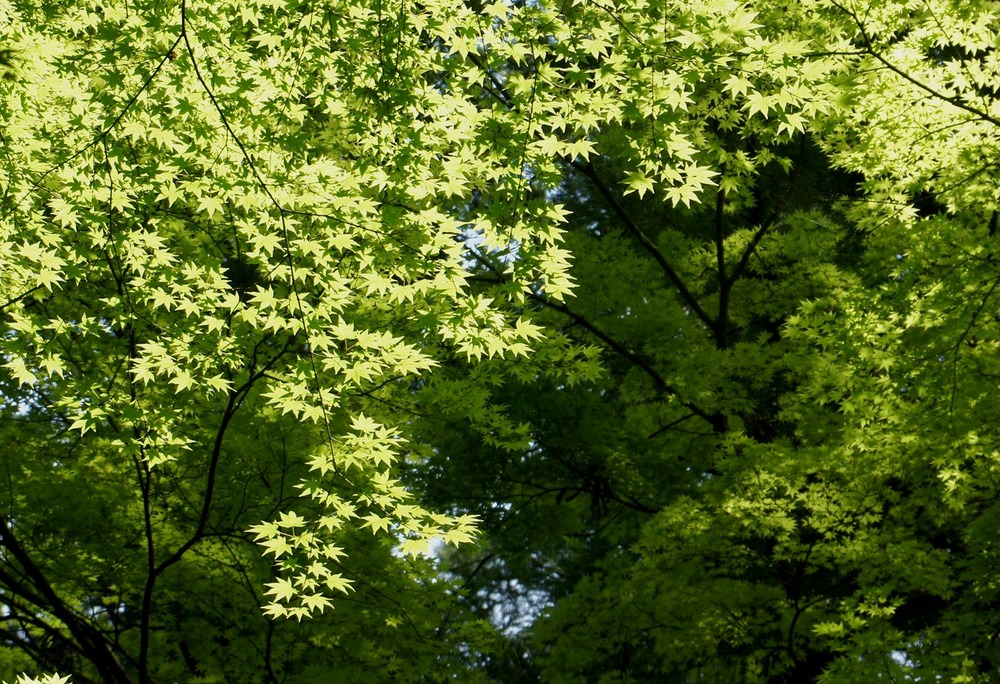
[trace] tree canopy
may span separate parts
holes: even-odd
[[[0,6],[0,428],[5,442],[0,493],[0,676],[111,683],[250,682],[1000,682],[1000,89],[1000,4],[992,0],[567,0],[83,1],[37,3],[5,0]]]

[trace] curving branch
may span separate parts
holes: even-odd
[[[571,166],[591,180],[630,233],[636,238],[643,247],[655,260],[684,301],[709,329],[715,331],[717,326],[717,321],[705,310],[680,276],[656,245],[641,229],[631,216],[619,202],[617,197],[598,174],[592,163],[573,162]]]
[[[555,301],[541,294],[528,291],[528,297],[547,308],[560,312],[602,341],[614,352],[634,365],[650,377],[658,388],[665,393],[676,398],[681,404],[695,415],[707,421],[715,427],[718,421],[716,416],[708,412],[682,397],[678,389],[666,380],[650,362],[638,353],[633,351],[607,333],[585,317],[569,308],[565,303]],[[482,255],[474,251],[470,250],[476,260],[491,272],[496,277],[493,282],[506,283],[505,274]]]
[[[934,97],[972,114],[981,120],[1000,127],[1000,119],[992,115],[987,111],[982,110],[965,103],[960,96],[949,96],[921,81],[892,63],[876,50],[863,22],[854,11],[850,10],[835,0],[831,0],[831,4],[849,16],[858,28],[864,45],[864,52],[873,57],[884,66],[908,82]]]

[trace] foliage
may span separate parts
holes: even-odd
[[[57,674],[52,675],[45,675],[40,678],[31,678],[24,675],[18,677],[15,684],[70,684],[70,677],[61,677]]]
[[[533,285],[557,296],[567,288],[556,227],[563,217],[554,205],[526,198],[526,167],[541,176],[553,163],[526,142],[543,136],[483,97],[482,76],[440,46],[442,36],[478,27],[477,16],[462,7],[413,7],[399,15],[353,3],[199,4],[18,3],[4,8],[3,42],[18,58],[0,101],[4,149],[2,236],[4,425],[18,447],[5,463],[10,489],[2,522],[5,601],[17,625],[9,639],[41,661],[91,662],[91,675],[107,682],[188,676],[275,680],[277,643],[294,649],[293,631],[251,626],[261,601],[269,615],[304,617],[332,607],[331,597],[358,591],[362,607],[378,596],[403,598],[436,575],[431,564],[394,555],[418,555],[434,542],[468,541],[473,519],[425,511],[395,477],[392,465],[420,452],[392,425],[412,383],[449,358],[522,357],[539,332],[514,306]],[[469,293],[464,245],[469,240],[515,255],[508,285],[491,293]],[[190,635],[205,627],[226,645],[239,643],[262,654],[253,672],[230,673],[248,660],[204,652],[192,637],[160,643],[164,620]],[[378,661],[387,678],[399,669],[390,660],[444,662],[435,648],[403,654],[387,642],[352,644],[351,658]],[[378,616],[355,611],[348,631],[335,618],[313,638],[334,648],[340,633],[367,640],[371,624],[402,620],[381,608]],[[406,623],[419,635],[447,628],[438,616],[407,605]],[[275,561],[272,577],[245,545],[253,538]],[[232,593],[233,615],[206,616],[210,605]],[[424,611],[443,596],[444,586],[425,588]],[[196,572],[198,592],[185,597],[187,572]],[[364,550],[356,566],[344,560],[350,545]],[[302,672],[309,660],[287,656],[288,667]],[[367,530],[381,539],[375,546],[358,535]]]
[[[482,516],[487,545],[468,562],[473,606],[513,613],[531,592],[541,617],[518,640],[543,681],[918,681],[996,681],[998,426],[996,178],[995,5],[924,3],[922,8],[755,3],[760,43],[802,42],[796,72],[827,74],[802,101],[826,101],[804,115],[806,136],[771,137],[746,125],[725,136],[727,120],[758,111],[706,83],[684,121],[702,132],[698,153],[719,180],[719,191],[691,209],[623,196],[634,188],[628,147],[634,128],[610,126],[596,138],[593,164],[573,164],[558,196],[572,213],[566,244],[574,256],[575,298],[563,304],[537,297],[549,326],[600,348],[609,377],[570,388],[563,382],[508,381],[494,396],[528,427],[527,446],[508,453],[437,429],[435,439],[447,446],[428,486]],[[727,181],[732,158],[764,158]],[[513,578],[528,585],[506,601],[495,598]]]
[[[0,576],[5,668],[72,672],[75,681],[718,681],[723,682],[996,681],[999,457],[998,447],[998,83],[997,3],[756,0],[588,2],[327,1],[84,2],[0,6],[2,175],[0,206],[0,428],[8,445],[0,520]]]

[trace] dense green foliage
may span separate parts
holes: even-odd
[[[0,473],[0,680],[20,672],[72,674],[74,682],[719,682],[1000,682],[1000,7],[994,0],[790,0],[487,2],[385,0],[30,3],[0,4],[0,317]]]

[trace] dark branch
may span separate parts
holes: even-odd
[[[591,163],[584,164],[577,162],[573,162],[572,166],[592,181],[627,229],[640,243],[647,252],[651,255],[661,268],[684,301],[699,318],[712,330],[716,329],[716,321],[708,314],[680,276],[653,242],[640,228],[620,203],[617,197],[599,176]]]
[[[732,283],[726,275],[725,249],[725,224],[724,220],[725,198],[725,191],[720,184],[716,194],[715,219],[715,232],[716,254],[719,289],[719,296],[718,313],[715,326],[716,344],[717,348],[722,349],[726,348],[728,342],[727,337],[729,299]],[[726,172],[723,167],[720,173]]]
[[[1000,127],[1000,120],[987,112],[967,104],[958,96],[948,96],[915,78],[890,62],[876,50],[862,20],[855,13],[835,1],[831,3],[850,17],[857,26],[864,43],[865,52],[873,57],[887,68],[905,80],[938,99],[949,103],[956,107],[968,112],[974,115],[981,120]]]
[[[56,618],[63,622],[88,658],[98,670],[104,680],[110,684],[129,684],[130,680],[118,661],[102,634],[73,612],[64,602],[49,582],[41,568],[35,564],[27,552],[18,542],[6,517],[0,513],[0,546],[7,550],[11,556],[25,573],[37,593],[37,599],[44,603]]]

